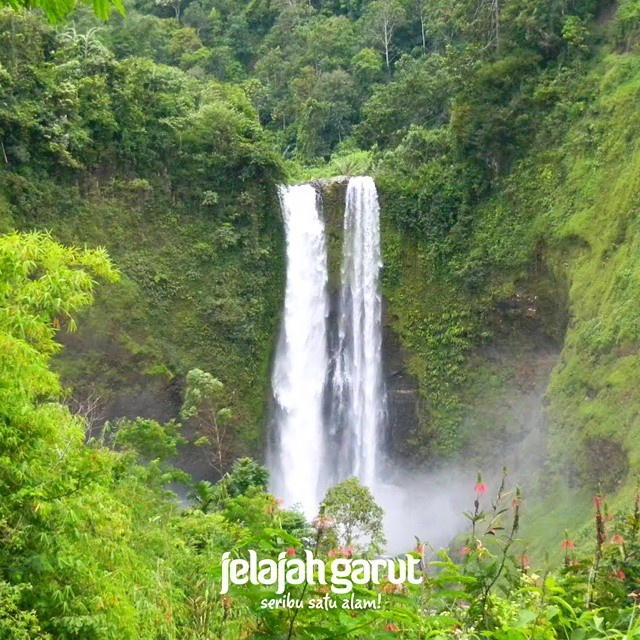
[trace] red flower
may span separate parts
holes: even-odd
[[[597,495],[593,497],[593,503],[597,510],[598,509],[600,508],[602,503],[602,497]]]
[[[340,553],[348,558],[351,558],[353,554],[353,548],[351,547],[345,546],[341,546],[340,549]]]
[[[612,543],[622,545],[624,544],[624,540],[621,535],[617,534],[615,534],[612,538]]]
[[[611,572],[610,576],[614,578],[618,578],[619,579],[624,580],[626,577],[625,573],[621,570],[617,571],[619,572]]]
[[[466,546],[464,546],[460,549],[460,553],[463,555],[467,555],[469,552],[470,554],[470,549]]]
[[[296,552],[294,548],[293,547],[286,549],[286,556],[292,556],[290,557],[296,556]]]
[[[565,549],[574,549],[574,544],[571,540],[567,539],[564,539],[562,542],[562,548]]]
[[[478,496],[482,495],[486,493],[486,484],[482,481],[482,477],[480,472],[478,472],[477,479],[477,481],[474,487],[474,491]]]
[[[385,626],[385,630],[388,631],[393,632],[397,632],[398,630],[398,629],[394,624],[390,623]]]
[[[414,548],[413,552],[421,555],[424,555],[425,551],[425,545],[423,544],[419,544]]]
[[[328,556],[329,558],[333,558],[339,555],[339,549],[335,548],[333,548],[328,552]]]
[[[487,485],[483,482],[482,481],[482,477],[481,479],[480,474],[478,474],[478,480],[473,487],[473,489],[478,495],[479,496],[483,496],[487,491]]]
[[[528,567],[529,565],[529,557],[521,554],[516,557],[516,560],[524,567]]]

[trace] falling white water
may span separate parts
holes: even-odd
[[[317,513],[320,470],[323,454],[323,403],[328,364],[326,323],[328,312],[327,287],[328,276],[324,226],[320,211],[317,192],[310,184],[280,188],[280,196],[285,225],[287,248],[287,271],[284,314],[272,381],[276,415],[276,440],[272,454],[272,463],[276,493],[289,505],[300,504],[308,517]]]
[[[332,435],[340,441],[340,455],[336,461],[336,479],[355,475],[371,488],[375,485],[380,430],[385,416],[385,396],[382,378],[381,353],[381,299],[379,289],[379,274],[381,266],[378,198],[374,180],[369,177],[354,177],[349,180],[346,198],[340,296],[338,315],[338,343],[332,385],[333,398],[332,421]]]
[[[329,321],[328,274],[324,227],[317,192],[308,184],[280,189],[287,244],[287,275],[284,316],[272,380],[275,409],[270,456],[274,491],[289,506],[300,504],[307,516],[315,516],[322,495],[328,487],[353,475],[374,490],[380,433],[385,415],[385,400],[381,362],[381,300],[379,291],[380,251],[379,208],[375,183],[369,176],[349,179],[346,195],[340,289]]]

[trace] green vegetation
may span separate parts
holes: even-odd
[[[129,639],[392,637],[537,638],[636,638],[640,514],[633,495],[640,464],[640,306],[640,139],[637,108],[640,85],[640,3],[555,0],[315,0],[311,1],[132,0],[114,11],[102,0],[88,6],[45,1],[4,3],[0,13],[0,549],[0,638]],[[382,609],[359,611],[261,609],[274,590],[253,586],[219,597],[222,552],[244,557],[251,548],[268,557],[311,550],[329,559],[373,554],[383,545],[380,508],[354,478],[329,490],[321,516],[311,524],[267,493],[268,473],[246,455],[261,456],[270,363],[282,302],[284,262],[276,186],[281,182],[368,172],[375,176],[382,200],[385,322],[398,338],[418,387],[418,425],[400,446],[407,466],[464,461],[467,467],[488,466],[521,446],[518,472],[527,477],[529,504],[501,489],[489,508],[481,481],[462,550],[441,555],[423,588],[397,589],[385,582]],[[330,261],[335,268],[341,233],[330,217]],[[206,480],[187,475],[193,455],[206,463]],[[166,489],[171,482],[185,491],[182,501]],[[324,596],[320,590],[300,591],[300,599]],[[378,598],[371,584],[356,596]]]
[[[308,549],[329,562],[329,579],[340,560],[370,553],[382,542],[381,510],[354,477],[330,489],[318,517],[309,524],[301,514],[284,510],[265,490],[269,474],[251,459],[239,459],[215,486],[203,481],[192,486],[193,507],[184,509],[165,487],[170,481],[193,482],[170,465],[182,440],[176,424],[161,425],[151,420],[124,421],[85,441],[88,423],[59,402],[63,393],[57,376],[47,367],[58,346],[54,338],[63,327],[73,328],[72,312],[91,302],[94,278],[114,281],[118,276],[102,251],[66,249],[43,234],[13,234],[0,239],[2,313],[0,317],[1,441],[0,492],[0,635],[25,640],[139,638],[267,638],[386,637],[446,637],[453,633],[469,638],[584,637],[636,637],[639,629],[635,604],[623,602],[638,576],[640,497],[636,496],[633,512],[612,530],[601,495],[595,497],[596,550],[591,557],[577,556],[574,542],[565,535],[563,568],[539,576],[531,571],[524,551],[515,557],[521,502],[519,490],[511,497],[503,484],[486,511],[485,484],[478,480],[473,510],[466,514],[472,527],[458,563],[443,552],[431,566],[439,571],[420,586],[395,585],[387,575],[378,583],[354,587],[353,597],[380,603],[375,608],[349,609],[350,597],[338,597],[335,611],[317,603],[328,601],[326,588],[319,584],[294,588],[292,598],[302,601],[302,608],[262,606],[279,595],[273,587],[249,584],[220,596],[224,551],[243,558],[250,549],[267,558],[294,557]],[[191,373],[185,411],[201,406],[220,389],[220,383],[200,371]],[[424,564],[425,546],[419,542],[412,554]]]
[[[26,8],[39,8],[43,10],[46,16],[51,23],[55,23],[68,16],[78,4],[73,0],[2,0],[0,6],[6,7],[7,6],[13,9]],[[84,0],[86,4],[91,4],[94,14],[104,20],[107,20],[113,8],[123,14],[124,12],[121,0]]]
[[[568,275],[554,268],[544,202],[537,203],[536,184],[549,138],[560,148],[570,125],[582,117],[609,45],[616,48],[613,58],[634,57],[633,3],[624,4],[611,20],[610,9],[590,3],[534,2],[527,8],[514,0],[503,7],[459,1],[451,11],[447,4],[388,0],[350,3],[227,3],[217,0],[172,3],[132,2],[123,16],[99,25],[88,11],[75,11],[73,26],[53,30],[31,13],[5,14],[3,67],[5,82],[2,194],[15,225],[51,229],[62,242],[105,245],[123,273],[122,283],[106,291],[57,365],[68,385],[98,398],[108,418],[144,414],[162,421],[177,417],[186,374],[195,367],[211,373],[225,385],[232,414],[230,456],[261,453],[268,371],[281,303],[283,260],[275,187],[278,181],[373,171],[379,185],[384,211],[385,288],[391,325],[409,354],[408,367],[420,383],[419,431],[405,449],[417,459],[467,456],[480,432],[497,446],[504,439],[514,412],[494,407],[506,396],[516,405],[529,377],[537,389],[549,368],[538,362],[540,338],[560,349],[569,310],[565,304]],[[496,342],[510,353],[497,364],[488,362],[481,349]],[[538,326],[526,327],[526,313],[537,314]]]
[[[112,418],[144,412],[157,419],[176,418],[181,404],[177,391],[188,370],[197,367],[213,372],[227,385],[237,433],[235,451],[260,451],[264,388],[281,302],[283,266],[275,185],[284,175],[277,155],[268,147],[254,108],[242,88],[211,81],[200,82],[180,70],[142,58],[119,59],[97,38],[101,30],[70,27],[54,30],[34,14],[5,11],[0,15],[2,39],[2,152],[5,158],[0,172],[1,208],[19,228],[48,228],[63,242],[106,246],[122,272],[121,283],[106,289],[57,366],[76,392],[98,399],[101,415]]]
[[[380,154],[376,172],[389,217],[385,231],[385,283],[393,325],[410,353],[409,368],[418,378],[424,399],[421,409],[423,435],[413,446],[419,457],[437,450],[448,457],[462,451],[484,461],[506,440],[502,423],[510,417],[511,398],[546,381],[550,350],[560,355],[547,393],[550,464],[569,484],[614,491],[632,483],[637,470],[636,345],[639,335],[634,302],[637,298],[637,145],[635,101],[639,78],[635,36],[626,40],[633,3],[623,3],[616,14],[609,8],[593,31],[573,31],[577,20],[565,18],[551,60],[538,54],[536,65],[527,70],[522,66],[532,52],[523,40],[506,41],[498,63],[494,58],[470,69],[466,89],[455,95],[448,122],[436,127],[426,116],[416,124],[417,105],[393,117],[403,117],[402,135],[393,151]],[[507,105],[501,117],[510,123],[508,136],[495,120],[502,113],[495,105]],[[388,105],[407,105],[384,92]],[[501,144],[495,149],[485,135],[497,135]],[[518,78],[517,85],[503,84],[501,72],[507,80]],[[489,106],[493,114],[474,111]],[[475,103],[481,94],[485,106]]]
[[[482,403],[487,398],[487,368],[495,369],[482,353],[482,344],[516,344],[521,357],[530,338],[563,348],[548,391],[551,465],[572,483],[613,491],[632,479],[637,466],[633,451],[637,449],[636,346],[639,336],[635,301],[638,293],[636,208],[638,195],[635,97],[640,77],[636,55],[603,48],[587,64],[581,59],[541,77],[534,91],[550,105],[539,115],[538,132],[528,147],[527,157],[517,161],[510,172],[494,177],[495,187],[475,206],[472,218],[458,222],[437,243],[421,239],[412,242],[392,230],[386,234],[386,284],[397,327],[412,355],[411,368],[418,375],[431,409],[425,434],[435,429],[436,441],[444,451],[479,441],[482,424],[469,429],[454,428],[472,418],[463,414],[478,411],[476,389],[483,389]],[[501,398],[519,382],[504,374],[510,365],[509,358],[491,376]],[[618,34],[625,24],[620,18],[607,25],[608,33]],[[535,354],[529,354],[529,366],[535,370]],[[412,165],[402,164],[402,172],[412,172]],[[564,336],[567,317],[572,320]]]
[[[381,553],[384,548],[385,541],[382,520],[384,512],[375,502],[368,488],[362,485],[357,477],[351,477],[329,489],[323,502],[323,514],[334,521],[335,546],[340,546],[352,553],[357,549],[362,553],[371,554]]]

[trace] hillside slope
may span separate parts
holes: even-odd
[[[186,373],[195,367],[212,373],[227,387],[222,402],[233,410],[228,458],[244,453],[260,454],[269,363],[280,312],[284,275],[282,237],[276,186],[284,174],[279,156],[269,147],[253,106],[241,88],[213,81],[199,82],[178,69],[137,56],[119,60],[88,31],[83,35],[74,28],[55,29],[35,13],[0,10],[0,83],[3,161],[0,166],[0,209],[2,228],[49,230],[55,238],[68,244],[105,247],[123,274],[119,283],[100,289],[96,305],[80,320],[78,333],[65,334],[65,350],[55,363],[70,391],[71,406],[86,414],[97,428],[108,418],[145,416],[165,421],[179,416]]]
[[[407,456],[449,463],[452,459],[492,471],[507,463],[514,479],[527,485],[533,503],[528,530],[534,546],[542,548],[560,535],[563,526],[582,528],[589,516],[591,495],[601,492],[609,496],[612,511],[628,504],[640,467],[640,394],[639,390],[640,290],[639,213],[640,193],[640,135],[637,124],[640,89],[640,55],[615,44],[621,22],[605,25],[606,42],[593,57],[538,90],[553,93],[554,107],[545,114],[529,152],[476,208],[454,249],[443,257],[431,243],[410,238],[389,221],[386,235],[386,289],[394,324],[410,354],[406,366],[420,379],[422,427],[406,448]],[[382,166],[380,178],[384,196],[388,169]]]

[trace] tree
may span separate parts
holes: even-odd
[[[383,77],[382,64],[379,56],[375,50],[370,48],[363,48],[351,60],[351,68],[363,93],[370,90],[372,86],[380,81]]]
[[[501,11],[499,0],[484,0],[481,6],[481,13],[485,13],[484,17],[479,20],[484,23],[486,32],[486,48],[492,47],[499,52],[501,41],[500,27]]]
[[[0,460],[0,538],[0,575],[32,585],[21,597],[21,606],[38,609],[39,620],[55,625],[63,608],[67,617],[76,615],[87,603],[79,598],[74,602],[62,593],[85,593],[87,574],[78,576],[77,569],[86,559],[74,558],[73,568],[57,559],[68,556],[76,538],[69,537],[68,523],[90,518],[95,529],[101,526],[83,507],[103,501],[85,493],[84,499],[74,503],[78,495],[88,491],[102,474],[110,454],[102,454],[84,444],[84,423],[60,403],[62,388],[58,377],[49,367],[51,358],[61,347],[55,339],[61,329],[74,330],[72,313],[92,303],[95,277],[115,282],[117,274],[103,250],[79,250],[62,246],[43,233],[12,233],[0,237],[0,441],[3,445]],[[19,616],[11,613],[12,595],[0,581],[0,637],[43,638],[28,614]],[[7,614],[13,619],[11,636],[4,636]],[[81,637],[85,628],[81,622],[75,629]],[[66,635],[65,629],[59,626],[60,635]],[[76,504],[72,516],[70,504]],[[109,509],[102,503],[103,512]]]
[[[205,480],[194,483],[192,491],[187,495],[193,502],[195,508],[205,513],[207,513],[210,507],[219,497],[220,492],[218,487],[210,482]]]
[[[252,488],[257,488],[265,492],[269,481],[269,473],[268,469],[250,458],[242,458],[234,461],[231,472],[223,480],[226,486],[228,494],[232,497],[236,497],[247,493]]]
[[[356,133],[362,145],[378,143],[387,146],[397,145],[407,134],[413,124],[429,127],[437,127],[446,123],[449,117],[452,88],[452,75],[443,56],[433,54],[416,59],[404,57],[395,65],[393,81],[386,84],[375,87],[371,96],[362,109],[362,120],[356,128]]]
[[[345,138],[355,120],[357,92],[353,80],[346,71],[339,69],[330,72],[322,73],[309,79],[313,82],[309,97],[303,102],[300,95],[301,106],[298,121],[298,154],[311,161],[314,157],[329,156],[335,145]]]
[[[366,12],[365,21],[372,38],[375,43],[382,48],[388,74],[391,70],[391,63],[394,57],[392,51],[393,45],[394,33],[397,28],[405,19],[405,11],[403,6],[396,0],[376,0],[369,5]]]
[[[104,47],[96,37],[96,34],[100,32],[101,28],[95,27],[89,28],[85,33],[81,33],[76,29],[75,24],[66,29],[61,35],[61,40],[66,43],[78,46],[81,52],[82,57],[86,60],[92,51],[104,49]]]
[[[223,508],[227,500],[246,495],[265,492],[269,481],[269,472],[266,467],[259,464],[250,458],[242,458],[235,461],[230,472],[225,474],[215,485],[206,480],[195,483],[189,497],[193,502],[196,509],[206,513],[213,507],[218,508]]]
[[[375,501],[369,489],[361,484],[357,477],[351,477],[329,489],[323,502],[324,516],[331,518],[335,521],[334,531],[336,538],[335,542],[351,550],[374,554],[381,552],[386,541],[383,529],[383,521],[384,511]]]
[[[211,466],[219,473],[224,473],[229,463],[229,446],[228,427],[232,417],[231,410],[223,405],[224,385],[210,374],[197,368],[188,372],[186,381],[187,385],[184,402],[180,413],[182,420],[190,420],[195,426],[200,437],[196,443],[207,448],[208,452],[207,458]]]
[[[67,408],[51,402],[61,397],[62,391],[58,377],[48,367],[50,359],[61,347],[55,338],[61,329],[76,330],[72,313],[93,301],[94,275],[113,281],[119,277],[103,250],[78,250],[61,246],[44,233],[26,233],[11,233],[0,238],[0,440],[5,443],[0,464],[4,500],[0,500],[0,514],[3,502],[17,500],[17,506],[28,496],[32,498],[56,492],[56,480],[66,483],[73,482],[71,470],[67,478],[63,477],[70,443],[84,437],[79,421],[72,421]],[[54,460],[57,474],[47,468]],[[45,455],[43,447],[52,451]]]
[[[175,19],[179,22],[181,17],[182,0],[155,0],[155,4],[160,7],[165,8],[169,8],[173,11]]]

